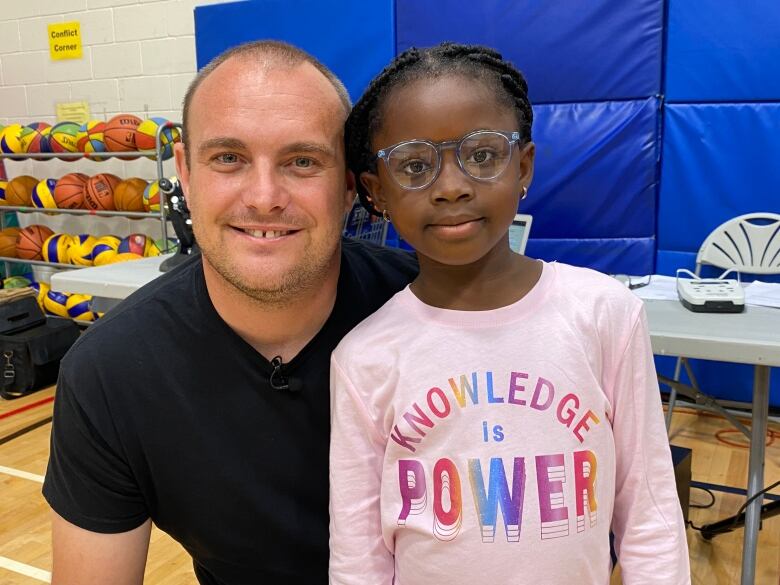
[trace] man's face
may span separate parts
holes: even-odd
[[[191,165],[186,166],[183,145],[177,145],[176,164],[190,210],[195,235],[204,255],[204,270],[212,271],[243,292],[265,303],[282,304],[304,291],[317,287],[330,270],[335,270],[344,214],[354,198],[354,183],[345,170],[343,147],[343,125],[346,113],[332,84],[308,62],[291,68],[264,67],[248,58],[236,57],[220,65],[199,86],[190,105],[187,144]]]

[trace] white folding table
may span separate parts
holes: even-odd
[[[764,488],[765,440],[768,420],[770,367],[780,367],[780,309],[752,306],[747,306],[745,312],[736,314],[694,313],[684,308],[680,302],[671,300],[646,300],[645,304],[653,352],[658,355],[680,356],[726,362],[750,364],[754,366],[753,399],[753,422],[751,431],[747,497],[751,497]],[[754,585],[758,534],[762,501],[759,496],[746,508],[741,585]]]

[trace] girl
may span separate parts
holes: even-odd
[[[359,178],[362,204],[394,224],[400,235],[416,249],[421,270],[416,280],[345,337],[332,357],[331,524],[330,576],[332,585],[537,584],[609,584],[610,578],[609,532],[613,530],[624,584],[690,584],[685,530],[677,496],[642,302],[615,281],[594,271],[530,259],[510,251],[507,231],[532,180],[535,149],[531,139],[532,112],[523,76],[497,52],[483,47],[445,44],[429,49],[404,51],[374,80],[349,117],[346,132],[348,165]]]

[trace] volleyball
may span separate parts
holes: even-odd
[[[151,181],[145,189],[143,195],[143,202],[144,210],[148,212],[160,212],[160,202],[159,183],[156,181]]]
[[[114,210],[114,191],[116,187],[121,181],[117,176],[107,173],[101,173],[90,178],[87,182],[84,198],[85,208],[95,210]]]
[[[69,261],[69,249],[73,242],[72,238],[69,234],[60,233],[49,236],[44,242],[41,250],[41,254],[44,260],[48,262],[67,264]]]
[[[141,124],[142,120],[136,116],[129,114],[120,114],[110,119],[105,125],[104,132],[104,140],[107,150],[111,152],[120,152],[137,151],[136,139],[138,126]],[[138,158],[136,157],[121,157],[127,159]]]
[[[81,126],[77,135],[77,147],[80,152],[93,153],[105,152],[107,149],[104,140],[105,123],[97,120],[91,120]],[[100,161],[105,160],[105,157],[90,156],[92,160]]]
[[[91,307],[92,295],[75,294],[71,294],[68,298],[65,305],[66,310],[69,316],[74,319],[86,321],[94,321],[97,317],[95,313],[92,312]]]
[[[94,249],[97,239],[89,234],[80,234],[73,237],[71,246],[69,250],[69,260],[72,264],[84,266],[89,266],[93,265],[93,255]]]
[[[10,227],[0,230],[0,256],[13,258],[17,257],[16,244],[21,229],[17,227]]]
[[[114,202],[116,209],[121,211],[140,212],[145,211],[143,199],[144,191],[149,184],[146,180],[138,178],[129,178],[118,184],[114,192]]]
[[[123,253],[118,253],[110,260],[110,264],[117,263],[138,260],[144,257],[136,253],[128,252]]]
[[[57,203],[54,197],[54,192],[57,182],[55,179],[44,179],[36,184],[31,193],[31,198],[32,206],[39,208],[57,208]]]
[[[19,288],[25,288],[31,286],[31,280],[23,276],[17,275],[2,279],[2,288],[8,289]]]
[[[49,290],[44,296],[43,301],[44,309],[48,312],[54,315],[67,318],[69,317],[67,307],[68,297],[69,299],[70,294]]]
[[[20,230],[17,240],[16,249],[18,258],[29,260],[43,260],[41,252],[44,243],[54,232],[46,226],[34,224]]]
[[[156,134],[159,127],[169,123],[167,119],[159,117],[153,117],[143,121],[137,128],[136,143],[139,150],[154,150],[156,147]],[[169,159],[173,154],[173,143],[180,141],[181,137],[178,128],[172,127],[167,127],[162,130],[160,134],[161,152],[163,161]],[[149,158],[156,158],[155,155]]]
[[[108,235],[97,238],[93,247],[93,262],[95,266],[100,266],[111,263],[111,262],[116,255],[118,247],[121,241],[117,236],[109,235]]]
[[[0,132],[0,149],[4,153],[8,154],[21,153],[25,152],[23,144],[21,140],[21,135],[23,127],[19,124],[10,124],[2,129]],[[21,158],[11,157],[16,160],[21,160]]]
[[[30,284],[31,288],[36,291],[36,298],[39,306],[45,313],[44,298],[50,289],[49,285],[45,283],[41,282],[35,282],[35,281]]]
[[[46,153],[50,151],[48,137],[52,126],[43,122],[36,122],[21,128],[20,138],[24,152],[31,153]]]
[[[35,178],[27,175],[21,175],[9,181],[6,187],[5,196],[6,205],[13,206],[30,206],[32,202],[32,191],[39,181]]]
[[[140,256],[146,256],[148,250],[151,244],[153,245],[152,239],[143,234],[132,234],[122,239],[117,250],[118,254],[129,253],[137,254]]]
[[[166,242],[163,238],[159,238],[154,241],[155,247],[159,250],[161,254],[176,252],[178,249],[179,244],[177,238],[168,237]]]
[[[86,189],[86,185],[89,178],[87,175],[80,173],[72,173],[64,176],[57,181],[53,194],[57,207],[63,209],[75,209],[82,208],[84,203],[84,196]]]
[[[57,124],[50,129],[48,141],[52,153],[73,153],[79,151],[77,141],[80,125],[76,123],[66,121]],[[72,161],[76,159],[68,157],[63,160]]]
[[[6,193],[7,181],[0,181],[0,205],[4,205],[6,204],[5,195]]]

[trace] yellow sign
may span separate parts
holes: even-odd
[[[48,24],[48,33],[51,60],[74,59],[78,59],[82,58],[82,44],[80,24],[77,20],[72,22]]]
[[[57,122],[68,121],[83,124],[90,120],[90,112],[89,103],[82,101],[83,102],[61,103],[56,103],[56,112]]]

